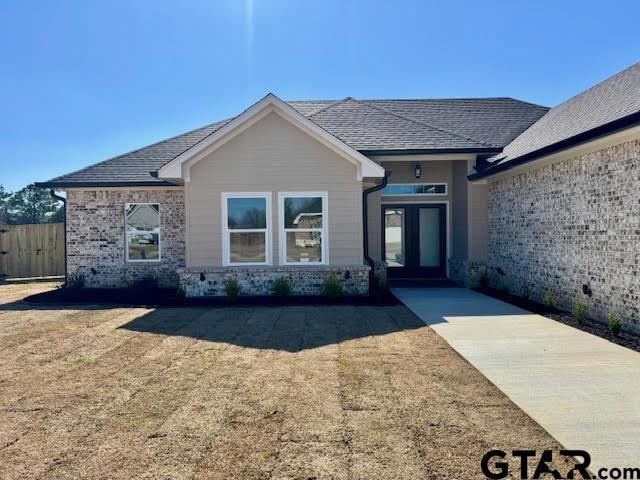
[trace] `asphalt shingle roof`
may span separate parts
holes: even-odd
[[[364,100],[364,102],[381,107],[389,111],[432,126],[446,129],[498,148],[503,147],[548,111],[548,108],[510,98],[487,98],[481,99],[461,98],[455,99],[383,100]]]
[[[357,150],[369,152],[398,150],[467,149],[488,149],[490,145],[468,138],[459,134],[413,120],[388,111],[378,106],[348,98],[343,101],[335,103],[309,116],[311,120],[341,140]]]
[[[483,172],[499,171],[512,165],[520,159],[532,159],[538,154],[544,154],[551,147],[558,145],[564,148],[573,139],[579,140],[591,131],[597,132],[599,128],[606,126],[640,113],[640,62],[620,72],[551,109],[505,147],[503,152],[488,160],[491,165]]]
[[[544,114],[548,108],[508,98],[412,100],[358,100],[348,98],[341,100],[290,101],[291,106],[330,133],[352,147],[367,154],[388,152],[417,151],[497,151]],[[224,120],[104,161],[75,172],[55,178],[43,184],[51,187],[105,185],[160,185],[168,183],[153,176],[159,168],[209,136],[231,120]]]

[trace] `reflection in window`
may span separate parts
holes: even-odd
[[[442,183],[437,184],[389,184],[380,192],[383,196],[428,195],[447,195],[446,184]]]
[[[228,229],[266,229],[266,198],[228,198],[227,203]]]
[[[284,224],[280,235],[286,238],[284,249],[285,263],[324,263],[325,259],[323,242],[324,231],[324,196],[283,196],[281,204],[283,211]]]
[[[395,209],[389,209],[385,210],[384,221],[384,235],[385,243],[384,247],[385,255],[385,261],[389,267],[400,267],[405,266],[404,221],[404,209],[399,208]]]
[[[268,200],[266,196],[235,196],[228,194],[224,201],[226,201],[226,219],[224,220],[226,228],[224,234],[226,238],[225,261],[229,264],[268,264],[267,256],[268,218]]]
[[[266,239],[265,232],[230,232],[230,263],[266,263]]]
[[[126,258],[130,261],[156,261],[160,260],[160,219],[159,204],[125,204],[125,211]]]

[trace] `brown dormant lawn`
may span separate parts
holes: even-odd
[[[168,308],[161,309],[93,306],[37,306],[19,302],[24,296],[53,287],[45,283],[0,285],[0,479],[44,478],[49,479],[271,479],[480,479],[480,457],[491,448],[561,449],[559,444],[403,306]]]

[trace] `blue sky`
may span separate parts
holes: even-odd
[[[552,106],[640,59],[640,2],[593,1],[479,2],[459,1],[207,0],[48,1],[2,0],[0,10],[0,183],[12,190],[68,172],[109,157],[238,113],[270,91],[285,99],[332,98],[382,98],[508,96]]]

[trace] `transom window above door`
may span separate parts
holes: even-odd
[[[239,265],[266,265],[271,264],[271,192],[263,192],[259,193],[222,193],[223,266]]]
[[[426,196],[435,195],[447,195],[447,183],[412,183],[410,184],[389,184],[381,190],[381,196],[405,196],[422,195]]]
[[[306,264],[327,264],[327,192],[300,192],[290,193],[280,192],[278,202],[280,214],[279,245],[280,263],[285,265]]]

